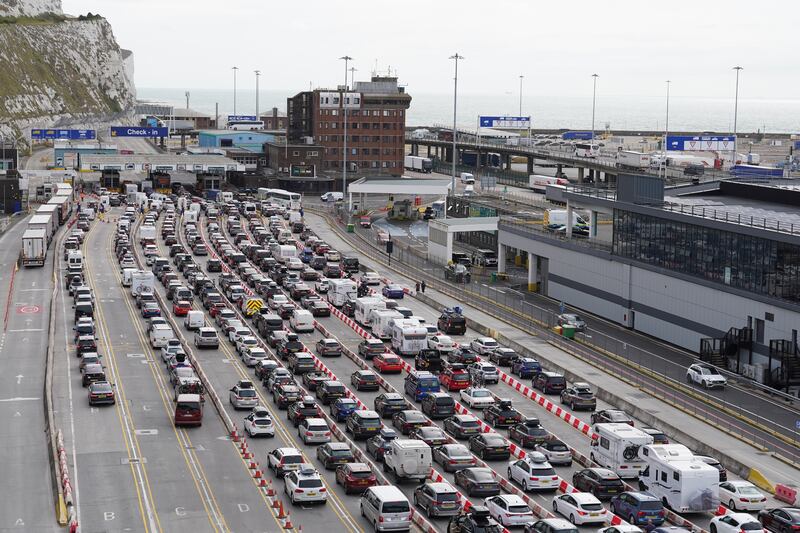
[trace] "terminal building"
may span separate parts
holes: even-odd
[[[547,296],[699,354],[700,358],[779,388],[800,386],[800,355],[797,342],[800,311],[800,188],[723,181],[707,186],[685,188],[680,195],[672,188],[666,196],[662,180],[653,177],[620,175],[617,190],[573,186],[563,193],[567,203],[566,232],[552,231],[545,225],[520,215],[501,217],[498,223],[498,260],[502,272],[508,254],[515,253],[527,258],[529,281]],[[578,209],[588,210],[588,237],[576,235],[573,213]],[[596,221],[601,213],[611,219],[611,227],[599,227]]]

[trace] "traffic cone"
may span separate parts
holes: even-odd
[[[254,470],[257,469],[257,464],[256,462],[251,460],[249,464],[249,468],[250,470]]]
[[[272,497],[275,496],[275,491],[272,485],[272,481],[270,480],[268,480],[267,491],[267,495],[268,497]]]
[[[234,442],[239,442],[239,437],[236,426],[235,425],[231,432],[231,438],[233,441]]]
[[[287,518],[282,501],[283,500],[278,500],[279,504],[278,510],[278,519],[283,519]]]
[[[293,524],[292,526],[290,514],[288,512],[284,523],[284,529],[293,529]]]
[[[261,470],[257,471],[257,475],[255,477],[259,479],[258,487],[262,488],[268,487],[267,486],[267,481],[262,475]]]
[[[278,509],[281,507],[281,503],[279,499],[275,499],[272,503],[272,508],[274,509]],[[273,490],[273,494],[274,496],[274,492]]]

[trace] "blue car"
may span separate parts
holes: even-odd
[[[356,401],[350,398],[339,398],[330,405],[330,415],[338,422],[344,421],[349,415],[358,408]]]
[[[542,371],[541,365],[537,360],[530,358],[518,357],[512,364],[511,370],[512,374],[518,375],[521,378],[530,378]]]
[[[313,258],[314,254],[313,250],[310,248],[304,248],[302,252],[300,253],[299,257],[302,262],[306,264],[308,264],[311,260]]]
[[[399,285],[395,284],[391,284],[383,287],[382,291],[382,295],[386,298],[395,299],[403,299],[404,295],[404,289]]]
[[[141,310],[141,314],[143,318],[148,319],[146,318],[161,317],[161,311],[157,304],[148,302],[143,305]]]
[[[611,499],[610,506],[612,512],[622,518],[627,520],[633,525],[642,525],[651,522],[656,526],[663,524],[665,520],[665,514],[662,502],[657,498],[651,494],[644,492],[635,492],[629,491],[616,495]]]

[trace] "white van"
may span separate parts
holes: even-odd
[[[303,309],[295,309],[290,320],[290,325],[293,330],[298,333],[305,332],[314,332],[314,317],[310,311]]]
[[[169,325],[165,324],[157,324],[150,330],[149,337],[150,344],[152,348],[160,348],[166,346],[169,340],[174,339],[175,337],[174,333]]]
[[[333,202],[343,200],[343,192],[328,192],[320,196],[320,200],[324,202]]]
[[[469,184],[465,186],[463,194],[465,196],[473,196],[474,194],[474,185]]]
[[[382,485],[368,488],[361,497],[360,505],[361,513],[373,526],[376,531],[399,530],[409,530],[411,526],[411,507],[409,501],[400,489],[395,486]]]
[[[137,272],[137,269],[131,268],[125,268],[122,272],[122,287],[130,287],[132,283],[132,279],[133,273]]]
[[[462,184],[465,184],[474,185],[475,181],[474,175],[470,173],[464,172],[463,171],[460,175],[460,180]]]
[[[81,251],[69,251],[67,259],[67,267],[76,267],[83,268],[83,256]]]
[[[432,467],[432,456],[430,446],[422,440],[412,439],[393,439],[384,455],[384,463],[387,471],[394,473],[397,481],[413,479],[423,482],[428,476]]]
[[[198,309],[189,311],[184,319],[184,327],[188,330],[198,330],[203,327],[205,322],[204,317],[204,313]]]

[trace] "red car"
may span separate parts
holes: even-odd
[[[228,307],[225,303],[221,302],[217,302],[212,305],[209,311],[210,317],[215,318],[220,311],[224,309],[228,309]]]
[[[400,357],[391,353],[382,353],[373,357],[373,367],[382,373],[400,373],[402,370],[402,361]]]
[[[359,493],[363,492],[368,488],[377,485],[377,478],[368,465],[364,463],[348,463],[338,467],[336,471],[336,482],[344,487],[346,493],[355,492]]]
[[[186,316],[192,308],[191,302],[185,300],[181,300],[173,303],[173,313],[177,316]]]
[[[451,392],[464,390],[471,385],[471,380],[469,375],[464,369],[458,368],[448,368],[439,375],[439,380],[441,385]]]

